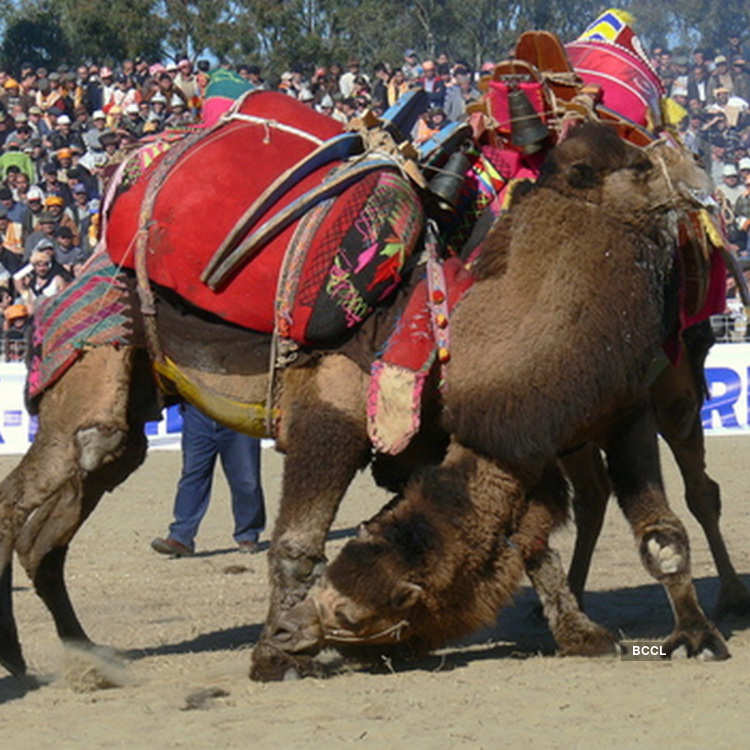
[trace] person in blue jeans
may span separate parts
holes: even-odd
[[[260,476],[260,440],[225,427],[189,404],[183,404],[181,408],[183,422],[181,442],[183,463],[174,504],[174,518],[166,538],[155,538],[150,546],[159,553],[180,556],[188,556],[194,554],[194,540],[201,522],[208,508],[216,456],[220,455],[223,470],[231,490],[232,508],[235,524],[234,537],[240,551],[251,553],[258,551],[258,539],[265,526],[265,508]]]

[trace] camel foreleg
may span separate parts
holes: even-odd
[[[665,587],[675,617],[675,628],[664,644],[669,655],[683,646],[689,656],[719,659],[728,658],[729,652],[725,642],[718,630],[706,617],[699,603],[691,575],[689,542],[684,526],[669,507],[664,492],[659,459],[656,428],[652,412],[645,404],[633,417],[618,424],[606,448],[610,477],[619,503],[632,528],[641,559],[646,570]]]
[[[285,378],[282,406],[282,423],[279,446],[286,451],[280,508],[274,529],[269,554],[270,606],[261,639],[253,651],[251,677],[258,680],[278,679],[291,668],[299,670],[299,664],[292,664],[273,644],[283,614],[300,602],[325,570],[325,540],[341,500],[357,470],[365,466],[369,457],[369,445],[363,412],[365,377],[356,365],[343,356],[335,355],[318,364],[312,378],[306,371],[288,371]]]

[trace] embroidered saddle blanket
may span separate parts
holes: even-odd
[[[155,156],[134,182],[115,197],[107,218],[106,248],[114,263],[133,268],[139,231],[147,232],[146,268],[151,283],[169,288],[194,305],[226,320],[260,332],[272,332],[283,315],[283,333],[301,344],[326,345],[337,341],[401,283],[401,269],[415,246],[422,228],[422,205],[416,193],[392,162],[372,160],[347,171],[351,158],[357,159],[353,134],[342,134],[340,124],[286,95],[275,92],[252,91],[213,127],[193,137],[191,145],[175,157],[175,147]],[[222,263],[233,247],[222,247],[230,234],[238,246],[255,236],[255,247],[237,264],[222,272]],[[157,195],[147,216],[142,214],[151,179],[159,182]],[[321,199],[308,205],[303,200],[312,191],[318,191]],[[160,164],[172,157],[173,163],[159,174]],[[205,271],[213,262],[214,284]],[[287,219],[268,232],[278,217]],[[277,310],[277,289],[283,301]],[[326,192],[327,185],[339,185]]]

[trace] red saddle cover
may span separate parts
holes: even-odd
[[[279,174],[314,150],[318,144],[312,139],[262,123],[234,119],[221,126],[183,154],[171,170],[155,201],[149,232],[147,266],[149,278],[155,283],[170,288],[191,303],[228,321],[260,331],[273,331],[275,297],[279,270],[285,250],[297,224],[292,224],[278,235],[218,292],[214,292],[199,279],[208,260],[247,208]],[[340,124],[292,98],[275,92],[256,92],[247,97],[241,106],[240,113],[287,124],[322,141],[341,133]],[[110,256],[115,263],[131,268],[141,205],[150,176],[163,158],[163,153],[136,182],[116,198],[108,218],[106,244]],[[279,210],[319,183],[338,161],[319,168],[295,186],[272,210]]]

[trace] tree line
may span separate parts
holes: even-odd
[[[207,55],[232,62],[258,63],[264,70],[279,73],[290,68],[343,63],[350,57],[358,57],[366,67],[382,60],[400,64],[405,48],[414,48],[423,58],[445,53],[453,60],[464,60],[473,66],[506,56],[520,32],[533,28],[553,30],[565,41],[575,38],[606,6],[592,0],[375,0],[14,0],[0,8],[0,64],[12,70],[23,62],[50,67],[86,60],[114,63],[141,55],[150,60],[167,60],[186,54],[192,57]],[[750,29],[750,4],[743,0],[674,0],[658,3],[647,0],[628,0],[618,5],[636,15],[636,30],[647,46],[658,45],[686,50],[702,45],[712,50],[720,48],[732,32]]]

